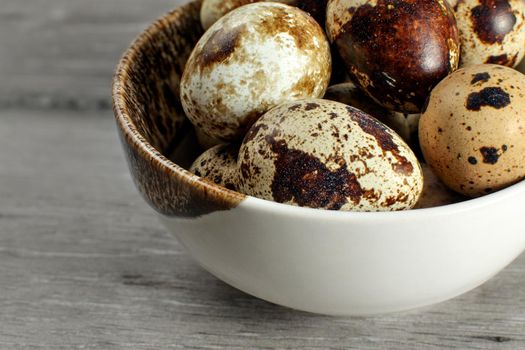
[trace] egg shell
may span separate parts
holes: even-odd
[[[419,140],[426,161],[436,174],[448,187],[467,196],[475,197],[490,193],[515,183],[525,178],[525,120],[522,115],[525,108],[525,76],[514,69],[498,65],[485,64],[462,68],[443,80],[431,93],[428,105],[421,118],[419,128]]]
[[[256,0],[204,0],[201,8],[200,17],[202,26],[206,30],[215,22],[226,14],[235,9],[244,5],[261,1]],[[324,27],[326,6],[328,0],[274,0],[271,2],[278,2],[297,7],[313,16],[318,22],[318,23]]]
[[[331,68],[330,48],[322,29],[312,17],[295,7],[276,3],[261,2],[240,7],[224,16],[211,27],[198,42],[187,63],[181,81],[181,102],[188,119],[198,128],[213,138],[226,142],[241,139],[253,122],[269,109],[283,102],[311,97],[321,97],[325,92],[330,78]]]
[[[422,193],[414,209],[430,208],[458,203],[465,200],[467,198],[449,189],[433,172],[429,166],[424,163],[421,163],[424,177],[424,184]]]
[[[254,124],[244,139],[239,152],[239,190],[244,193],[261,198],[293,205],[334,210],[371,211],[387,211],[409,209],[415,205],[423,187],[422,173],[416,157],[402,139],[386,126],[362,111],[338,102],[318,99],[313,99],[283,104],[269,111]]]
[[[330,0],[327,9],[327,32],[329,38],[336,46],[354,83],[377,102],[388,109],[406,113],[419,113],[432,88],[442,79],[458,67],[460,50],[459,45],[459,37],[453,12],[446,0]]]
[[[234,144],[219,144],[207,150],[203,153],[194,161],[189,170],[196,175],[202,177],[222,186],[232,190],[236,190],[237,176],[237,159],[239,146]]]
[[[525,3],[521,0],[461,0],[455,8],[456,18],[461,40],[461,56],[460,67],[476,64],[487,63],[499,64],[513,67],[519,64],[525,53]]]
[[[418,126],[420,114],[408,114],[390,111],[379,105],[364,93],[351,82],[346,82],[339,84],[329,86],[325,94],[324,99],[340,102],[357,108],[374,117],[391,128],[405,140],[412,148],[416,147],[417,141]]]

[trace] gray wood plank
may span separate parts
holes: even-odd
[[[85,109],[110,109],[110,87],[113,70],[121,54],[135,36],[153,20],[165,12],[187,1],[181,0],[92,0],[87,1],[55,0],[1,0],[0,7],[0,107],[13,107]]]
[[[312,315],[279,307],[251,297],[222,283],[197,266],[174,239],[160,225],[132,186],[117,139],[110,112],[92,113],[0,111],[0,349],[286,349],[525,349],[525,255],[521,257],[496,277],[478,289],[451,301],[417,311],[373,317],[337,318]]]

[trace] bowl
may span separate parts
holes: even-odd
[[[477,287],[501,270],[525,249],[525,221],[522,204],[525,199],[525,181],[498,192],[480,198],[446,206],[398,212],[365,213],[328,211],[290,206],[254,198],[226,189],[200,178],[185,170],[198,151],[192,130],[185,117],[179,101],[179,81],[186,61],[194,45],[202,33],[199,18],[200,1],[194,1],[176,9],[151,24],[132,44],[119,63],[114,79],[113,94],[114,110],[120,138],[134,183],[144,198],[158,214],[165,226],[180,242],[201,266],[225,282],[245,292],[274,303],[310,312],[335,315],[358,315],[400,311],[444,301]]]

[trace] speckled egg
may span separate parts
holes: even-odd
[[[328,4],[326,25],[329,38],[336,46],[353,81],[364,91],[378,103],[389,109],[405,113],[419,113],[432,88],[442,79],[457,68],[460,54],[459,37],[453,12],[448,3],[444,0],[330,0]]]
[[[202,154],[194,161],[189,170],[196,175],[207,179],[217,184],[232,190],[236,190],[237,174],[237,157],[239,148],[238,144],[220,144],[209,149]]]
[[[281,105],[269,111],[254,124],[247,134],[240,148],[238,161],[239,173],[239,191],[257,197],[298,206],[336,210],[369,211],[387,211],[409,209],[415,205],[423,187],[423,180],[420,166],[415,156],[402,139],[386,126],[362,111],[338,102],[316,99],[310,99]]]
[[[424,178],[424,184],[422,193],[414,209],[430,208],[462,202],[467,198],[449,189],[433,172],[427,164],[421,162]]]
[[[458,2],[455,8],[457,23],[461,40],[461,57],[460,66],[465,66],[484,63],[493,63],[513,67],[519,64],[525,53],[525,2],[521,0],[463,0]]]
[[[256,2],[260,2],[262,0],[204,0],[201,9],[200,15],[201,23],[204,29],[207,29],[214,23],[223,16],[233,10],[244,5]],[[273,0],[273,2],[277,2],[297,7],[313,16],[322,26],[324,26],[326,5],[328,0]]]
[[[324,99],[341,102],[359,109],[374,117],[394,130],[411,146],[417,142],[418,125],[420,114],[407,114],[390,111],[379,105],[360,90],[351,82],[343,83],[329,86],[325,94]]]
[[[330,48],[322,29],[312,17],[295,7],[277,3],[261,2],[243,6],[229,13],[214,24],[198,42],[187,63],[181,81],[181,102],[188,118],[195,126],[213,138],[226,142],[242,138],[247,130],[264,112],[277,105],[286,101],[323,96],[329,82],[331,70]]]
[[[426,161],[440,179],[449,187],[458,192],[471,197],[484,195],[518,182],[525,177],[525,120],[522,115],[525,108],[525,76],[514,69],[498,65],[485,64],[462,68],[443,80],[431,93],[428,105],[420,120],[419,133],[420,144]]]

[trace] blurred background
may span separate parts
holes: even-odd
[[[222,283],[196,265],[173,238],[160,225],[131,182],[117,136],[111,109],[111,78],[117,61],[132,39],[155,18],[185,1],[178,0],[0,0],[0,349],[245,349],[250,348],[347,349],[440,349],[445,348],[516,349],[525,347],[525,294],[524,255],[491,281],[472,292],[436,307],[405,314],[374,317],[335,318],[312,315],[282,308],[251,297]]]
[[[64,109],[105,110],[110,108],[110,89],[112,73],[118,59],[131,40],[151,21],[166,11],[186,1],[183,0],[96,0],[82,1],[60,0],[1,0],[0,12],[0,108]]]

